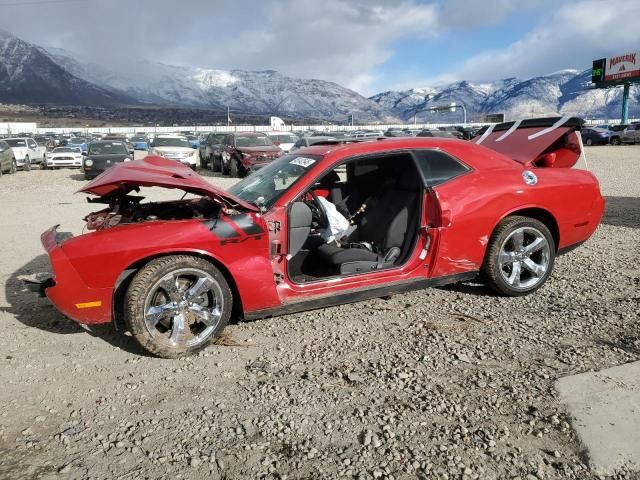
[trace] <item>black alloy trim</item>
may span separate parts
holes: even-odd
[[[576,249],[582,245],[587,240],[584,240],[568,246],[566,246],[558,250],[556,254],[558,256],[566,254]]]
[[[277,307],[249,312],[244,312],[243,320],[255,320],[270,317],[295,313],[362,301],[369,299],[418,290],[471,280],[478,276],[479,271],[471,271],[462,273],[429,279],[425,278],[393,283],[379,287],[364,287],[356,288],[346,292],[337,294],[333,293],[328,295],[284,304]]]
[[[202,223],[207,228],[218,237],[226,239],[233,238],[241,236],[229,223],[221,219],[215,219],[211,220],[207,220]]]
[[[264,233],[264,230],[257,224],[255,222],[251,215],[247,214],[234,215],[236,216],[229,217],[236,225],[248,235],[255,235]]]

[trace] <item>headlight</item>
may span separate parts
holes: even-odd
[[[128,162],[132,160],[128,157],[124,159],[124,162]]]
[[[246,153],[242,153],[242,156],[245,157],[250,157],[251,155]]]
[[[93,165],[93,161],[90,159],[86,159],[84,163],[86,167],[87,166],[91,166]]]
[[[161,156],[162,157],[164,156],[162,152],[160,151],[154,150],[153,153],[153,155]]]

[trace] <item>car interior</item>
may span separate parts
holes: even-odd
[[[333,277],[350,275],[390,268],[403,264],[410,256],[416,242],[422,205],[422,178],[411,155],[407,153],[396,153],[380,156],[354,159],[328,172],[304,195],[289,207],[289,239],[288,274],[295,283],[305,283]],[[335,232],[336,217],[344,228]]]

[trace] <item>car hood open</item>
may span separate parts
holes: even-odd
[[[187,166],[177,161],[155,156],[148,156],[143,159],[134,161],[115,164],[81,189],[78,191],[104,197],[115,194],[126,194],[138,187],[149,187],[156,186],[166,188],[173,188],[215,199],[235,208],[240,207],[252,211],[259,211],[257,207],[221,189],[215,187],[206,181]]]
[[[574,132],[579,131],[584,123],[582,119],[575,117],[554,117],[531,119],[503,123],[483,128],[478,133],[471,141],[501,153],[528,167],[534,166],[561,167],[570,168],[577,162],[581,154],[581,150],[578,138]]]

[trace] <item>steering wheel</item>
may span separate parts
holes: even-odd
[[[311,197],[311,201],[304,202],[311,208],[312,216],[312,221],[316,223],[320,228],[324,228],[328,227],[329,223],[328,218],[326,212],[324,208],[320,202],[315,192],[312,190],[308,192]]]

